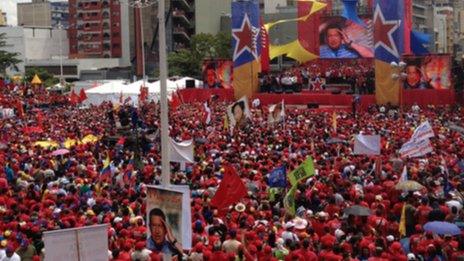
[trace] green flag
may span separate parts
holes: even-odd
[[[292,215],[295,215],[295,194],[297,187],[298,186],[293,186],[288,192],[284,198],[283,202],[286,212]]]
[[[292,186],[295,186],[300,180],[311,177],[315,174],[313,161],[312,157],[308,157],[301,165],[294,170],[288,174],[288,179]]]
[[[278,189],[280,188],[270,188],[268,189],[269,201],[271,202],[275,201],[275,196],[278,192]]]

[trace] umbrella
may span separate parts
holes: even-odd
[[[461,234],[461,230],[460,229],[456,224],[447,222],[437,221],[432,221],[434,222],[429,222],[424,225],[424,230],[428,232],[430,232],[441,235],[457,235]]]
[[[371,211],[370,209],[359,205],[355,205],[344,209],[344,214],[358,216],[370,216],[372,212]]]
[[[400,183],[396,184],[395,189],[399,190],[408,191],[418,191],[424,188],[424,186],[417,182],[412,180],[407,180],[409,181],[398,182]]]
[[[325,141],[327,142],[325,143],[330,144],[336,144],[338,143],[343,144],[347,144],[348,142],[339,138],[331,138]]]
[[[59,149],[54,151],[50,154],[53,156],[57,156],[64,155],[69,153],[69,150],[65,149]]]

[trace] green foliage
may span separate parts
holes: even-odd
[[[48,72],[46,69],[37,67],[32,67],[34,68],[28,68],[26,71],[25,75],[25,79],[27,82],[31,82],[35,74],[37,74],[42,81],[45,87],[53,86],[54,85],[58,83],[59,83],[59,79],[54,77],[54,75]]]
[[[5,42],[6,34],[1,32],[0,37],[0,73],[5,73],[6,69],[10,67],[15,67],[22,61],[16,57],[20,54],[16,53],[11,53],[1,49],[6,46],[6,40]]]
[[[202,64],[204,59],[231,59],[231,38],[230,34],[220,33],[216,35],[206,34],[201,34],[193,35],[190,42],[190,47],[185,49],[181,49],[168,55],[169,71],[169,75],[172,76],[176,75],[181,76],[201,77],[202,72],[201,71]]]

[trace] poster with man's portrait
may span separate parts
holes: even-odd
[[[320,58],[330,59],[345,58],[374,58],[373,30],[373,23],[371,18],[363,18],[364,25],[357,24],[353,21],[340,16],[322,18],[319,28],[320,40],[319,38],[320,44]]]
[[[229,124],[231,128],[235,128],[236,126],[240,127],[245,125],[247,118],[250,118],[250,112],[248,104],[248,101],[246,97],[243,97],[231,105],[227,107],[227,115],[229,122]]]
[[[403,82],[403,89],[449,89],[452,87],[451,72],[451,59],[449,55],[428,55],[426,56],[413,56],[403,57],[406,64],[405,70],[406,76]]]
[[[190,231],[183,231],[182,221],[185,217],[183,215],[183,192],[171,188],[167,189],[163,187],[155,186],[147,186],[147,219],[148,233],[146,246],[150,250],[162,254],[181,257],[184,248],[183,244],[183,234]]]
[[[268,122],[271,124],[277,123],[283,121],[285,116],[285,108],[284,101],[283,101],[280,103],[272,105],[269,107]]]

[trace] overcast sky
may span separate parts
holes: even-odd
[[[7,21],[9,25],[17,25],[17,3],[30,2],[32,1],[30,0],[0,0],[0,9],[2,9],[2,11],[7,13]],[[60,0],[50,0],[50,2],[55,2]]]

